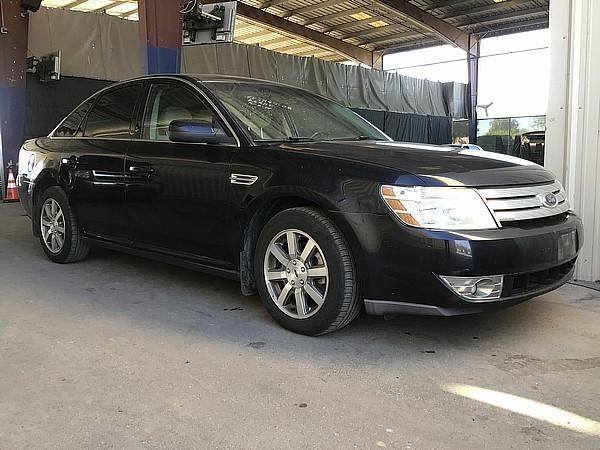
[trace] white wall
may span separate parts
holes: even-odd
[[[551,38],[550,49],[551,67],[546,140],[546,166],[555,173],[567,188],[574,210],[583,218],[585,230],[584,246],[577,266],[576,278],[587,281],[600,280],[600,179],[600,90],[600,0],[552,0],[550,4],[550,26]]]

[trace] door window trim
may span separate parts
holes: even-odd
[[[191,89],[186,86],[171,80],[149,80],[149,82],[145,89],[145,101],[140,106],[139,119],[135,125],[140,128],[138,140],[142,142],[176,143],[172,141],[147,138],[143,137],[146,124],[147,115],[152,93],[154,88],[162,86],[166,86],[167,88],[178,87],[196,97],[198,101],[203,102],[202,105],[207,109],[218,122],[223,131],[227,133],[228,127],[225,126],[223,121],[220,116],[218,116],[210,105],[203,101],[203,98],[196,93],[199,91]],[[212,145],[218,145],[231,146],[231,144],[224,143],[222,144],[209,144]],[[233,133],[230,129],[228,137],[233,137]],[[191,143],[194,144],[201,144],[208,145],[207,143]]]
[[[130,123],[130,130],[132,130],[132,126],[137,116],[137,109],[139,106],[140,100],[144,92],[144,83],[145,79],[141,78],[140,78],[112,84],[101,89],[94,93],[84,100],[66,116],[58,124],[49,134],[47,137],[53,139],[76,139],[78,138],[99,140],[103,139],[110,140],[117,140],[121,141],[126,140],[131,140],[131,138],[124,139],[122,138],[100,137],[82,136],[90,113],[103,96],[113,90],[115,90],[132,85],[139,84],[140,88],[134,109],[134,114]],[[75,136],[55,136],[56,132],[73,112],[74,112],[87,102],[93,99],[93,103],[83,118],[79,125],[78,131]]]
[[[80,137],[84,139],[92,139],[96,140],[101,139],[106,139],[122,141],[130,141],[134,138],[134,134],[132,132],[135,128],[137,121],[139,106],[144,93],[144,80],[132,80],[127,82],[112,85],[108,87],[96,94],[97,96],[93,105],[89,110],[80,125],[81,136]],[[85,131],[90,114],[94,109],[100,100],[105,96],[112,93],[114,91],[125,88],[131,88],[138,85],[139,89],[133,110],[131,119],[129,123],[128,132],[128,138],[123,138],[92,136],[85,136]]]
[[[186,89],[188,85],[191,92],[196,94],[199,98],[218,120],[230,137],[235,138],[235,144],[231,143],[210,144],[204,143],[193,143],[179,142],[176,144],[221,146],[241,148],[241,142],[236,132],[216,105],[204,92],[192,83],[187,80],[175,77],[162,76],[160,77],[154,77],[146,79],[147,83],[144,92],[144,101],[140,102],[143,106],[140,105],[137,124],[140,128],[140,136],[133,141],[140,142],[169,143],[174,144],[171,140],[163,141],[141,138],[141,133],[144,125],[145,115],[150,97],[152,87],[156,85],[165,84],[169,84],[173,86],[181,86]]]
[[[155,82],[168,81],[187,85],[203,99],[212,111],[216,114],[235,140],[237,144],[218,144],[221,146],[234,146],[238,148],[242,147],[240,138],[229,121],[211,98],[198,86],[187,79],[170,76],[146,76],[113,85],[106,86],[87,98],[76,107],[71,113],[81,106],[87,101],[95,97],[94,103],[82,121],[79,127],[79,132],[87,123],[87,119],[90,112],[97,102],[100,97],[110,90],[136,83],[142,83],[142,96],[144,105],[149,95],[149,90],[148,86]],[[91,138],[80,135],[70,137],[66,136],[55,136],[55,132],[70,115],[69,114],[57,125],[47,137],[51,139],[63,140],[66,139],[89,139]],[[139,108],[132,122],[132,125],[140,124],[140,113]],[[158,142],[153,140],[150,141],[133,137],[127,140],[134,142]],[[117,140],[122,141],[125,139],[119,138],[100,137],[91,139],[102,140]],[[178,143],[181,145],[208,145],[201,143]],[[138,99],[138,106],[142,103],[141,99]]]

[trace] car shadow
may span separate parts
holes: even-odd
[[[451,317],[413,316],[396,316],[389,320],[362,312],[351,325],[334,333],[317,338],[301,336],[287,331],[274,322],[263,307],[258,296],[245,297],[241,293],[237,282],[133,256],[97,248],[86,262],[68,266],[82,282],[73,293],[78,302],[82,299],[100,313],[111,313],[136,323],[141,321],[154,326],[207,337],[239,345],[247,345],[253,348],[267,348],[280,353],[293,352],[296,358],[301,351],[314,357],[315,350],[326,354],[334,352],[340,357],[345,351],[352,355],[370,355],[375,358],[387,355],[429,357],[441,353],[467,351],[475,347],[487,347],[492,355],[496,346],[511,340],[534,339],[537,322],[543,321],[547,307],[542,297],[501,311],[482,314]]]
[[[40,247],[38,240],[32,237],[28,225],[14,227],[7,254],[18,269],[12,276],[26,287],[25,294],[38,295],[39,283],[45,282],[45,296],[58,307],[75,308],[90,308],[95,315],[117,321],[124,327],[141,327],[188,334],[194,339],[206,338],[238,346],[249,346],[253,349],[298,357],[348,358],[351,362],[371,360],[387,356],[395,357],[434,358],[444,355],[458,356],[471,350],[484,351],[490,356],[498,354],[500,346],[507,348],[514,344],[539,339],[538,327],[548,325],[558,308],[564,307],[557,294],[553,293],[504,310],[490,313],[455,317],[397,316],[390,320],[362,313],[347,327],[329,335],[313,338],[294,334],[280,327],[268,314],[257,296],[245,297],[240,292],[239,283],[139,257],[99,248],[93,250],[84,262],[62,265],[49,262]],[[596,300],[573,298],[569,295],[569,304]],[[26,220],[18,216],[17,221]]]

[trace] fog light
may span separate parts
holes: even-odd
[[[502,293],[503,281],[503,275],[492,275],[494,276],[471,277],[440,276],[440,279],[455,293],[466,300],[473,301],[485,301],[499,299]]]

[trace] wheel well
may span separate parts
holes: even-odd
[[[59,183],[49,174],[38,181],[37,180],[32,196],[32,222],[33,232],[34,236],[39,237],[39,215],[38,213],[39,201],[43,193],[50,187],[55,186],[59,186]]]
[[[313,207],[322,208],[317,203],[300,197],[281,197],[271,201],[265,201],[251,216],[245,227],[243,234],[243,243],[242,250],[240,254],[240,268],[241,290],[244,295],[253,295],[257,292],[254,274],[254,257],[255,247],[261,231],[269,220],[278,213],[287,209],[297,207]]]
[[[281,197],[272,201],[268,201],[259,207],[250,218],[243,232],[243,246],[240,255],[240,268],[241,290],[244,295],[253,295],[257,292],[254,274],[254,254],[257,241],[261,231],[269,220],[278,213],[287,209],[297,207],[313,207],[318,208],[326,214],[327,209],[313,201],[300,197]],[[349,241],[353,238],[353,231],[343,224],[338,222],[335,217],[328,215]],[[351,242],[349,242],[350,248],[354,251],[355,249]]]

